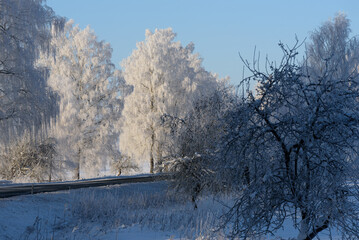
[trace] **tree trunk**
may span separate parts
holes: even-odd
[[[307,238],[309,230],[309,224],[307,219],[306,218],[306,214],[302,212],[301,211],[302,217],[302,219],[300,223],[299,236],[298,234],[297,240],[305,240]]]
[[[153,127],[152,129],[151,143],[150,156],[150,173],[153,174],[154,172],[154,158],[153,154],[154,150],[155,134],[153,130]]]
[[[81,149],[79,148],[78,150],[76,163],[75,174],[74,178],[78,180],[80,179],[80,169],[81,153]]]
[[[74,178],[78,180],[80,179],[80,175],[79,170],[80,167],[78,162],[75,170],[75,177]]]
[[[150,162],[150,173],[153,174],[154,172],[154,161],[153,154],[151,151]]]
[[[48,182],[51,182],[52,178],[52,160],[50,161],[49,172],[49,177]]]
[[[330,217],[329,217],[323,221],[320,225],[321,226],[316,226],[315,228],[311,228],[309,225],[309,222],[307,218],[306,220],[306,214],[304,213],[302,211],[302,220],[300,226],[300,230],[297,240],[311,240],[315,238],[319,233],[329,227],[329,221]],[[304,214],[304,218],[303,215],[303,213]]]
[[[53,162],[53,154],[51,154],[50,162],[49,167],[49,175],[48,182],[51,182],[52,178],[52,174]]]
[[[160,144],[157,144],[157,161],[156,163],[158,172],[161,173],[163,172],[163,166],[162,155],[160,147]]]
[[[153,174],[154,172],[154,154],[155,136],[155,131],[152,123],[151,128],[151,141],[150,158],[150,173]],[[151,93],[150,108],[151,112],[155,112],[155,94],[153,88],[151,78],[150,81],[150,95]],[[150,74],[152,75],[153,73],[153,69],[149,69]]]

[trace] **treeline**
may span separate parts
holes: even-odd
[[[294,227],[299,230],[298,239],[312,239],[325,229],[335,227],[347,238],[359,238],[358,175],[357,151],[359,132],[359,79],[358,75],[359,43],[356,37],[350,37],[349,21],[342,13],[325,23],[311,34],[306,44],[298,42],[292,47],[279,43],[283,56],[281,62],[273,63],[268,60],[264,71],[257,68],[258,62],[242,61],[253,75],[242,80],[239,86],[230,85],[229,79],[221,79],[203,68],[201,58],[196,54],[192,42],[185,47],[175,40],[176,34],[170,29],[147,31],[145,38],[122,64],[122,70],[116,69],[111,60],[112,48],[108,43],[99,40],[91,28],[81,29],[74,23],[56,15],[42,0],[0,0],[0,107],[1,159],[0,173],[3,178],[20,181],[47,181],[98,176],[107,171],[120,174],[127,171],[173,172],[175,189],[190,196],[193,202],[202,194],[231,193],[236,199],[223,218],[223,226],[231,236],[247,239],[270,233],[280,228],[287,219],[292,219]],[[304,59],[296,59],[300,49],[304,49]]]
[[[0,24],[3,30],[0,36],[3,42],[3,55],[1,76],[1,116],[0,123],[3,136],[1,140],[2,156],[0,172],[3,178],[16,181],[48,181],[100,176],[105,173],[120,173],[136,170],[154,172],[169,171],[168,164],[172,159],[215,148],[215,142],[211,140],[222,135],[220,119],[224,113],[221,105],[235,101],[236,97],[228,79],[221,79],[202,68],[202,59],[194,52],[194,44],[183,47],[180,42],[173,41],[176,35],[171,29],[157,30],[153,33],[147,30],[145,41],[138,43],[131,56],[122,62],[122,70],[117,69],[111,61],[112,51],[110,44],[99,40],[93,30],[89,28],[81,29],[70,20],[58,16],[42,1],[9,0],[1,2],[2,14]]]

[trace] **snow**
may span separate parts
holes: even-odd
[[[1,200],[0,203],[1,212],[0,217],[0,239],[21,239],[26,238],[33,239],[49,239],[52,237],[55,239],[171,239],[174,235],[168,232],[154,231],[150,229],[140,228],[140,226],[135,225],[131,227],[127,227],[123,226],[116,229],[106,229],[101,224],[94,222],[82,224],[75,221],[72,216],[69,208],[72,199],[74,195],[85,190],[73,190],[71,191],[63,191],[55,193],[38,194],[34,195],[15,197]],[[150,184],[138,184],[141,185],[152,185]]]
[[[219,217],[223,212],[224,206],[216,199],[210,198],[202,198],[198,203],[198,209],[194,210],[191,202],[187,199],[167,191],[169,183],[163,182],[127,184],[106,187],[92,188],[22,196],[4,199],[0,199],[0,239],[104,239],[149,240],[156,239],[160,240],[171,239],[226,239],[221,232],[213,232]],[[268,236],[262,239],[289,239],[296,236],[297,232],[288,221],[284,225],[285,229],[279,230],[275,236]],[[327,231],[320,235],[320,239],[330,239]],[[229,198],[224,198],[220,201],[230,202]],[[333,236],[333,240],[341,238]]]
[[[167,184],[163,182],[156,183],[148,183],[126,184],[107,187],[83,189],[50,193],[22,196],[4,199],[0,199],[0,207],[2,210],[0,214],[0,239],[103,239],[183,239],[180,232],[176,231],[163,231],[159,229],[162,227],[155,223],[151,226],[144,226],[135,223],[131,224],[125,223],[108,224],[97,209],[83,209],[88,213],[92,214],[87,221],[80,209],[80,213],[72,208],[77,207],[76,203],[88,200],[96,200],[101,193],[107,198],[109,197],[108,193],[116,192],[125,195],[135,196],[139,193],[141,197],[156,192],[162,193],[159,198],[163,197]],[[90,199],[88,196],[95,193],[96,198]],[[132,220],[137,216],[131,216],[127,213],[130,220]],[[95,202],[95,204],[102,204],[103,200],[100,196],[101,202]],[[106,213],[106,206],[103,206],[102,211]],[[113,221],[113,215],[108,218]]]

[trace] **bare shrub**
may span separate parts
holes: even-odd
[[[42,182],[47,180],[51,181],[54,169],[54,158],[56,154],[56,143],[54,139],[48,138],[38,141],[34,140],[29,134],[24,134],[22,137],[15,141],[5,148],[0,156],[1,160],[0,175],[4,178],[8,180],[25,179],[33,181]]]
[[[114,159],[113,158],[112,168],[116,171],[117,175],[118,176],[119,176],[123,173],[129,173],[127,172],[138,170],[138,166],[135,163],[131,157],[125,155],[119,154],[121,153],[117,153],[112,155]]]

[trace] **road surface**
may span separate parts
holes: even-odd
[[[165,180],[170,179],[170,175],[148,175],[142,176],[124,177],[108,178],[104,178],[66,182],[45,183],[23,184],[11,184],[3,186],[0,185],[0,198],[5,198],[22,195],[50,192],[83,188],[104,186],[111,185],[128,183],[149,182]]]

